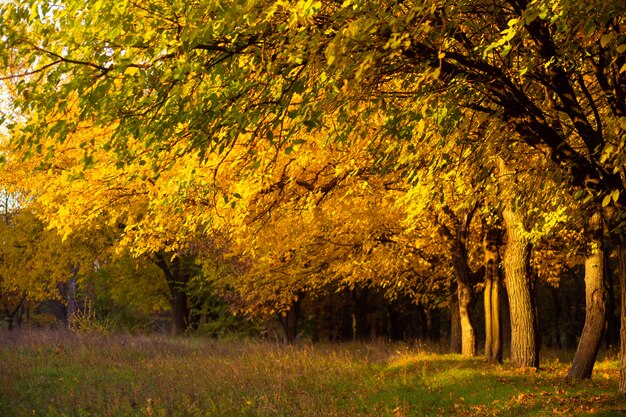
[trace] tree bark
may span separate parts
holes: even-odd
[[[168,286],[169,284],[171,298],[170,303],[172,311],[172,334],[177,335],[183,334],[187,329],[189,325],[189,312],[187,294],[184,287],[186,283],[179,281],[168,281]]]
[[[531,278],[530,269],[531,244],[525,224],[525,218],[512,195],[505,199],[502,213],[506,234],[506,246],[503,261],[505,281],[509,303],[509,312],[511,331],[511,366],[518,368],[530,367],[539,368],[538,327],[536,309],[536,301]],[[504,159],[498,158],[497,162],[499,174],[504,178],[510,177],[509,181],[516,181],[516,173],[509,169]]]
[[[504,257],[504,267],[510,310],[511,332],[511,364],[515,367],[539,367],[539,360],[537,340],[537,325],[530,279],[530,263],[531,245],[523,221],[523,216],[512,208],[512,202],[507,202],[503,215],[506,230],[507,242]]]
[[[498,249],[500,242],[500,231],[496,229],[490,229],[485,233],[483,242],[485,262],[485,279],[484,300],[485,322],[485,358],[488,362],[497,363],[502,363],[502,341],[501,320],[500,297],[500,258]]]
[[[476,356],[476,342],[474,329],[470,317],[470,312],[473,300],[473,296],[468,274],[468,280],[459,280],[458,285],[459,319],[460,319],[461,335],[461,353],[465,356]]]
[[[604,276],[604,257],[603,224],[602,219],[599,213],[594,213],[589,222],[588,232],[590,239],[590,246],[585,261],[585,277],[586,309],[585,321],[574,359],[568,373],[568,377],[576,379],[587,379],[591,377],[601,340],[605,322],[606,304],[606,294]]]

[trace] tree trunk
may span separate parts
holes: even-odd
[[[617,323],[617,318],[615,312],[615,300],[614,277],[609,266],[609,251],[604,250],[605,258],[604,262],[605,268],[605,281],[607,292],[606,312],[605,329],[604,335],[605,339],[605,345],[606,349],[611,349],[619,340],[618,328]]]
[[[300,314],[301,303],[304,297],[302,294],[298,294],[296,299],[293,302],[289,309],[280,316],[280,322],[283,328],[283,339],[286,344],[292,344],[296,341],[297,335],[297,327]]]
[[[504,267],[510,310],[511,332],[511,364],[515,367],[539,367],[539,360],[537,338],[537,325],[530,279],[530,264],[531,245],[523,223],[523,216],[512,209],[512,202],[507,202],[503,215],[506,230],[507,242],[504,257]]]
[[[456,280],[460,332],[461,336],[461,353],[465,356],[475,356],[476,352],[476,344],[474,328],[471,322],[470,314],[473,301],[472,274],[468,263],[467,244],[470,232],[470,226],[475,210],[479,206],[475,205],[472,209],[465,211],[461,216],[457,216],[449,207],[445,206],[442,209],[453,225],[452,230],[437,218],[435,220],[438,225],[438,231],[440,235],[447,244],[451,254],[453,267]],[[455,336],[455,317],[453,314],[452,329],[453,341]]]
[[[509,314],[511,330],[511,365],[518,368],[527,367],[539,368],[538,331],[535,296],[532,286],[530,272],[531,243],[524,223],[525,219],[512,196],[505,200],[502,213],[506,232],[506,247],[503,262],[506,288],[509,302]],[[507,167],[506,163],[502,158],[498,158],[497,164],[500,175],[510,181],[516,181],[516,175]]]
[[[487,270],[485,275],[484,292],[484,303],[485,325],[485,345],[484,349],[485,359],[489,362],[491,362],[492,354],[492,343],[493,336],[492,331],[492,288],[493,284],[492,279],[488,270]]]
[[[15,318],[15,323],[19,329],[20,327],[21,329],[23,322],[24,314],[26,306],[23,303],[18,310],[16,315]]]
[[[501,315],[501,302],[500,304],[501,295],[500,291],[501,287],[501,275],[498,267],[498,273],[492,285],[492,353],[492,357],[491,361],[495,363],[502,363],[503,345]]]
[[[437,321],[435,317],[433,317],[434,313],[428,306],[423,307],[424,314],[426,318],[426,336],[429,341],[433,342],[437,342],[439,339],[439,331]]]
[[[169,284],[171,298],[170,303],[172,311],[172,335],[178,335],[183,334],[187,329],[189,325],[189,312],[187,296],[184,282],[176,281],[168,281],[168,286]]]
[[[76,293],[77,288],[76,277],[78,272],[77,268],[73,267],[72,270],[72,277],[68,280],[66,288],[67,288],[66,299],[67,304],[66,308],[67,326],[68,330],[72,330],[72,323],[77,310],[77,306]]]
[[[24,293],[19,300],[14,309],[10,309],[6,303],[4,303],[5,319],[7,326],[8,330],[13,330],[14,328],[15,318],[18,311],[21,307],[26,299],[26,293]]]
[[[465,356],[476,356],[476,342],[474,328],[470,317],[471,309],[473,302],[473,291],[471,285],[471,272],[468,264],[466,248],[461,238],[457,237],[457,241],[455,247],[452,260],[457,282],[457,289],[459,316],[459,320],[461,335],[461,353]]]
[[[502,363],[502,341],[501,320],[500,297],[500,259],[498,250],[500,237],[500,231],[496,229],[489,229],[485,234],[483,242],[485,262],[485,279],[484,300],[485,322],[485,358],[488,362],[497,363]]]
[[[620,320],[621,325],[620,330],[620,370],[619,393],[622,395],[626,395],[626,235],[623,231],[619,237],[618,248],[618,271],[620,282],[621,303]]]
[[[504,350],[505,346],[510,348],[511,342],[511,333],[510,310],[508,292],[506,287],[506,283],[503,279],[503,272],[501,268],[500,295],[499,293],[501,312],[501,320],[500,324],[502,337],[502,349]]]
[[[574,359],[568,373],[568,377],[576,379],[587,379],[591,377],[596,358],[601,341],[605,320],[606,304],[606,292],[604,282],[604,256],[603,225],[600,213],[596,213],[590,218],[588,232],[590,239],[590,247],[585,260],[585,278],[586,310],[585,321]]]
[[[476,356],[476,342],[474,329],[470,319],[470,311],[473,300],[472,291],[469,281],[470,280],[458,281],[458,291],[459,313],[461,332],[461,353],[465,356]]]
[[[462,353],[462,336],[460,320],[460,316],[458,298],[458,292],[454,286],[451,290],[450,297],[450,318],[451,322],[450,343],[450,348],[452,353]]]
[[[182,265],[180,257],[176,257],[169,262],[166,259],[164,255],[159,253],[155,255],[154,263],[163,271],[170,293],[170,302],[172,317],[172,327],[171,331],[173,335],[179,335],[185,332],[189,326],[189,310],[187,290],[187,284],[191,276],[189,270]]]

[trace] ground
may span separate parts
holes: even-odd
[[[550,415],[581,416],[590,415],[599,416],[626,415],[626,401],[617,395],[618,369],[615,355],[603,354],[596,366],[592,380],[575,382],[565,379],[570,352],[544,352],[541,370],[514,370],[507,365],[488,365],[480,358],[464,358],[459,355],[439,353],[440,348],[418,344],[395,344],[381,342],[358,344],[301,344],[285,346],[255,341],[222,341],[186,337],[74,334],[46,331],[0,332],[0,416],[290,416],[543,416]]]

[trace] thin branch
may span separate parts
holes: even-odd
[[[12,74],[8,76],[0,77],[0,81],[3,81],[13,79],[21,78],[37,74],[43,71],[64,61],[59,59],[51,63],[45,65],[38,69],[21,73],[17,74]]]

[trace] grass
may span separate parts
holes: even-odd
[[[564,377],[568,366],[554,354],[547,355],[540,371],[513,370],[506,365],[487,365],[480,359],[470,359],[455,355],[436,353],[424,347],[379,343],[364,344],[316,345],[304,344],[291,347],[258,342],[241,342],[157,336],[79,335],[55,332],[2,332],[0,336],[0,416],[165,416],[466,416],[508,416],[585,415],[606,416],[626,414],[626,404],[617,396],[618,372],[616,358],[603,359],[598,363],[592,380],[573,383]]]

